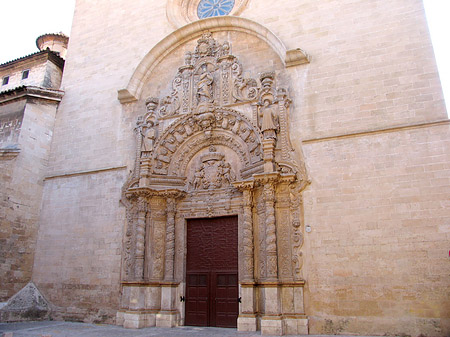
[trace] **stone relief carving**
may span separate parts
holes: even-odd
[[[236,177],[229,163],[225,161],[225,155],[217,152],[214,146],[211,146],[208,153],[201,156],[200,160],[201,162],[195,170],[193,178],[190,182],[190,187],[195,190],[206,189],[215,189],[230,186],[232,182],[236,179]]]
[[[186,52],[168,91],[157,98],[151,97],[145,100],[145,109],[136,124],[136,164],[132,177],[124,187],[122,200],[126,207],[127,225],[124,240],[124,279],[138,281],[147,279],[173,282],[178,274],[175,270],[177,256],[182,257],[184,250],[177,246],[180,233],[176,233],[176,218],[188,215],[209,217],[236,213],[236,206],[240,210],[242,234],[240,251],[243,266],[241,278],[247,282],[290,280],[301,281],[303,233],[301,203],[301,192],[306,184],[306,171],[303,164],[295,155],[289,139],[289,116],[290,102],[287,89],[277,87],[275,72],[265,72],[254,78],[245,78],[241,63],[232,53],[232,45],[227,41],[220,43],[205,31],[193,50]],[[291,237],[285,239],[277,237],[278,233]],[[284,207],[277,207],[278,202],[283,203]],[[281,226],[276,219],[285,221]],[[282,194],[278,186],[283,186]]]

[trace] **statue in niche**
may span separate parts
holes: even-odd
[[[197,84],[197,96],[198,102],[199,104],[204,102],[209,103],[213,102],[213,81],[214,81],[213,77],[207,68],[207,64],[203,64],[201,67],[202,71],[199,80]]]
[[[153,151],[154,147],[154,143],[156,136],[156,131],[154,127],[155,123],[154,124],[154,120],[150,119],[141,125],[141,126],[140,130],[142,138],[142,151],[151,152]]]
[[[259,111],[259,126],[262,132],[263,132],[264,138],[276,138],[276,132],[278,129],[279,123],[278,118],[278,114],[277,110],[274,106],[269,98],[263,98],[263,105]]]
[[[145,100],[146,108],[147,112],[144,117],[138,118],[137,127],[142,138],[142,142],[141,151],[146,152],[152,152],[154,148],[154,142],[156,138],[156,132],[155,127],[156,121],[155,112],[158,105],[159,99],[152,97]]]

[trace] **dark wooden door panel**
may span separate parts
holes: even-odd
[[[211,219],[197,219],[188,221],[187,236],[186,308],[185,325],[229,327],[237,327],[238,305],[238,276],[237,272],[238,266],[238,247],[237,216]]]
[[[237,273],[214,273],[212,279],[215,282],[214,293],[215,301],[215,310],[214,314],[215,326],[220,327],[237,327],[238,305],[238,294]]]
[[[209,326],[209,287],[209,273],[193,274],[187,274],[186,295],[186,305],[185,310],[186,314],[185,323],[186,325],[201,326]]]

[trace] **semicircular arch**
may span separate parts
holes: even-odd
[[[254,126],[245,116],[234,110],[226,108],[218,108],[213,112],[208,112],[196,115],[188,115],[181,118],[175,122],[162,134],[160,139],[155,145],[155,166],[159,171],[171,176],[183,176],[187,166],[191,159],[201,150],[210,146],[223,146],[232,150],[239,158],[243,170],[248,171],[262,163],[262,144],[261,146],[262,135],[259,129]]]
[[[282,63],[290,62],[290,57],[284,44],[272,31],[260,24],[251,20],[243,18],[231,16],[219,16],[196,21],[186,25],[171,33],[152,48],[150,52],[145,56],[139,64],[131,77],[127,87],[118,91],[118,97],[121,103],[131,102],[139,99],[141,95],[144,85],[149,79],[155,67],[168,55],[179,46],[197,37],[201,36],[203,32],[208,31],[212,33],[222,31],[237,31],[246,33],[255,36],[268,44],[276,53],[279,57]]]

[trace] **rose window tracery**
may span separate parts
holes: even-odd
[[[218,16],[228,15],[232,10],[234,6],[234,0],[201,0],[197,8],[197,14],[200,19],[211,17]]]

